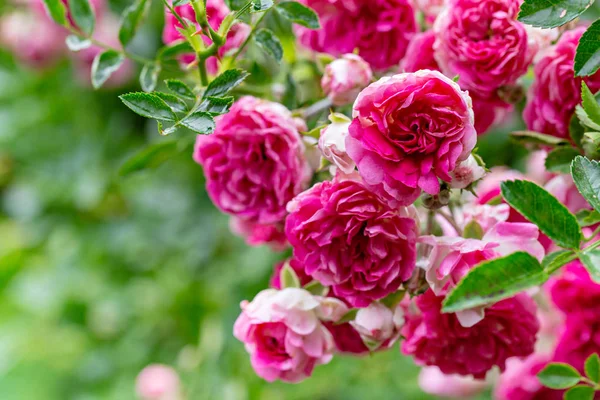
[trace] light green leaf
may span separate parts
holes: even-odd
[[[61,0],[43,0],[45,8],[48,14],[53,21],[62,26],[67,26],[68,22],[67,17],[67,10],[64,4]]]
[[[299,278],[293,269],[288,262],[286,262],[280,272],[280,280],[282,289],[289,288],[299,288],[301,287]]]
[[[600,42],[598,38],[600,35],[600,20],[596,20],[583,34],[579,41],[576,53],[574,68],[577,76],[586,76],[594,74],[600,68]],[[582,2],[586,0],[578,0]]]
[[[579,191],[588,202],[596,211],[600,212],[600,166],[597,161],[591,161],[584,157],[579,156],[573,161],[571,171],[573,179]]]
[[[542,263],[542,267],[549,276],[551,274],[563,266],[569,263],[577,258],[577,254],[572,251],[568,250],[563,250],[555,252],[549,254],[543,259]]]
[[[75,24],[83,33],[89,36],[93,33],[95,25],[95,17],[93,9],[89,1],[87,0],[68,0],[69,8],[69,13]]]
[[[142,92],[137,92],[133,93],[130,93],[119,96],[123,103],[133,111],[142,116],[159,120],[171,121],[175,121],[177,118],[170,107],[159,97],[154,94]]]
[[[463,236],[465,238],[477,239],[479,240],[483,238],[484,232],[481,226],[477,221],[473,220],[467,224],[464,229]]]
[[[576,215],[578,222],[581,227],[586,227],[594,225],[600,223],[600,213],[594,210],[580,210]]]
[[[123,55],[113,50],[109,50],[97,55],[92,64],[91,77],[93,87],[97,89],[101,87],[112,74],[117,71],[125,59]]]
[[[163,47],[159,50],[158,55],[159,60],[166,60],[174,58],[182,54],[190,53],[194,53],[194,49],[191,46],[187,41],[183,41],[176,43],[172,43],[171,45]]]
[[[560,363],[551,363],[541,370],[537,375],[538,378],[543,385],[553,389],[567,389],[579,383],[581,377],[578,371],[568,364]]]
[[[443,312],[455,312],[492,303],[513,296],[517,293],[532,287],[540,285],[546,281],[548,277],[537,260],[532,256],[524,252],[517,252],[508,256],[491,260],[480,264],[471,270],[447,296],[443,304]]]
[[[209,96],[200,104],[199,109],[201,111],[205,111],[213,115],[218,115],[222,114],[227,113],[229,109],[233,103],[234,99],[233,97],[215,97]]]
[[[600,124],[600,106],[598,104],[594,95],[590,90],[586,83],[582,80],[582,86],[581,90],[582,96],[582,105],[586,113],[595,124]]]
[[[267,29],[260,29],[254,34],[254,39],[260,48],[273,58],[278,62],[280,62],[283,56],[283,49],[281,43],[278,38],[271,30]]]
[[[545,166],[548,171],[552,172],[568,174],[570,172],[571,164],[574,158],[581,153],[571,146],[561,146],[551,151],[547,156],[545,162]]]
[[[152,63],[153,64],[146,64],[143,68],[140,74],[140,84],[143,90],[147,92],[152,92],[156,88],[158,77],[161,71],[160,65]]]
[[[169,79],[164,81],[165,82],[169,90],[181,97],[190,100],[195,100],[195,96],[192,90],[183,82],[179,80]]]
[[[315,280],[313,280],[304,286],[303,289],[316,296],[321,296],[326,297],[329,292],[329,288],[325,286],[322,285],[319,281]]]
[[[232,69],[226,71],[220,75],[215,78],[208,86],[203,96],[205,98],[210,96],[213,97],[221,97],[227,93],[232,89],[242,83],[242,82],[249,74],[243,70],[237,69]]]
[[[582,148],[582,140],[585,132],[585,128],[581,124],[576,114],[573,114],[570,120],[569,129],[569,133],[571,138],[578,148]]]
[[[545,190],[534,183],[529,181],[515,180],[501,183],[502,194],[505,200],[515,209],[531,222],[538,226],[540,230],[561,247],[572,249],[578,249],[582,238],[582,234],[576,218],[568,209],[553,196]]]
[[[319,29],[320,25],[318,15],[312,9],[301,4],[295,1],[285,1],[278,4],[276,7],[281,15],[292,22],[306,27],[312,29]]]
[[[519,21],[529,25],[545,28],[551,28],[561,26],[581,15],[592,3],[590,0],[525,0],[521,6],[521,10],[518,17]]]
[[[586,376],[591,380],[596,383],[600,383],[600,358],[598,354],[594,353],[587,358],[585,362],[584,369]]]
[[[590,274],[591,277],[595,282],[600,283],[600,249],[594,249],[590,250],[585,250],[579,254],[579,258],[582,263]]]
[[[568,141],[563,139],[533,131],[517,131],[510,134],[511,139],[518,143],[525,145],[526,144],[532,144],[538,146],[549,146],[553,147],[565,145],[569,145]]]
[[[345,314],[339,320],[335,322],[335,325],[339,325],[353,321],[356,317],[358,311],[359,310],[355,308],[350,310]]]
[[[582,125],[597,131],[600,131],[600,125],[594,122],[591,118],[586,112],[581,105],[577,105],[575,110],[575,114],[579,120]]]
[[[167,93],[157,92],[152,93],[159,97],[175,112],[187,112],[189,109],[186,103],[180,99],[176,96]]]
[[[274,4],[273,0],[253,0],[253,6],[252,11],[254,12],[258,12],[265,11],[272,7]]]
[[[189,3],[191,1],[189,0],[174,0],[173,2],[173,6],[175,7],[184,5]]]
[[[150,3],[146,0],[136,0],[134,4],[127,8],[122,14],[121,25],[119,32],[119,39],[124,48],[132,40],[135,35],[145,16],[147,10]]]
[[[120,176],[125,176],[138,171],[149,168],[155,168],[172,158],[179,152],[178,142],[173,140],[174,141],[163,141],[149,145],[126,160],[119,170]]]
[[[594,400],[594,388],[586,385],[578,385],[566,391],[563,398],[565,400]]]
[[[77,52],[83,50],[90,47],[92,43],[89,39],[84,38],[77,35],[72,34],[72,35],[67,36],[65,42],[70,51]]]
[[[380,302],[387,307],[392,310],[396,310],[395,309],[400,303],[404,298],[406,295],[406,291],[404,290],[399,290],[397,291],[392,293],[381,300]]]
[[[197,111],[180,121],[180,124],[195,132],[199,134],[209,134],[214,132],[215,127],[215,123],[212,116],[209,113],[201,111]]]

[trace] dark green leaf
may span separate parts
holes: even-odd
[[[265,29],[260,29],[255,33],[254,38],[259,47],[268,54],[272,57],[278,62],[280,62],[283,56],[283,49],[281,43],[278,38],[271,30]]]
[[[207,98],[200,104],[199,109],[201,111],[205,111],[211,114],[216,115],[223,114],[227,112],[233,103],[234,99],[233,97],[211,97],[213,96]]]
[[[75,24],[82,32],[89,36],[93,33],[95,24],[95,17],[93,9],[89,1],[87,0],[68,0],[69,8],[69,13]]]
[[[67,16],[67,12],[66,8],[64,4],[61,0],[43,0],[45,8],[48,14],[53,21],[60,25],[65,26],[68,24]]]
[[[197,111],[180,121],[181,125],[182,125],[195,132],[199,134],[209,134],[214,132],[215,127],[215,123],[212,116],[209,113],[201,111]]]
[[[77,35],[72,34],[72,35],[67,36],[65,42],[70,51],[77,52],[83,50],[90,47],[92,43],[89,39],[84,38]]]
[[[581,377],[578,371],[568,364],[560,363],[550,363],[537,374],[538,378],[543,385],[553,389],[567,389],[579,383]]]
[[[119,31],[119,39],[124,48],[132,40],[143,20],[149,4],[148,0],[136,0],[136,2],[129,7],[123,12],[120,30]]]
[[[252,11],[255,12],[259,12],[267,10],[272,7],[274,3],[273,0],[253,0],[253,6]]]
[[[176,121],[176,116],[168,105],[159,97],[154,94],[141,92],[137,92],[135,93],[130,93],[119,96],[123,103],[133,111],[142,116],[155,119],[169,121]]]
[[[459,283],[444,300],[443,312],[455,312],[492,303],[513,296],[517,293],[532,287],[540,285],[546,281],[548,277],[537,260],[532,256],[524,252],[517,252],[505,257],[491,260],[480,264],[471,270]]]
[[[280,280],[282,289],[287,288],[299,288],[301,287],[299,278],[293,269],[288,262],[286,262],[280,272]]]
[[[250,74],[242,70],[236,69],[232,69],[226,71],[214,79],[208,86],[203,96],[205,98],[210,96],[213,97],[221,97],[238,85]]]
[[[578,385],[566,391],[563,398],[565,400],[594,400],[594,388],[586,385]]]
[[[574,19],[584,12],[592,3],[590,0],[525,0],[521,6],[521,10],[519,14],[518,19],[523,23],[538,27],[548,28],[557,27],[565,24]]]
[[[175,112],[187,112],[189,108],[188,108],[187,104],[176,96],[167,93],[157,92],[152,93],[159,97]]]
[[[336,321],[335,324],[336,325],[347,323],[354,320],[356,317],[358,311],[359,310],[355,308],[350,310],[339,319],[341,320]]]
[[[590,90],[586,83],[583,80],[581,84],[582,86],[581,90],[582,96],[582,105],[587,114],[592,120],[595,124],[600,124],[600,106],[598,104],[594,95]]]
[[[568,209],[553,196],[545,190],[532,182],[517,180],[504,182],[501,185],[503,197],[509,204],[531,222],[538,226],[540,230],[561,247],[572,249],[578,249],[582,238],[582,234],[576,218]]]
[[[524,144],[531,144],[539,146],[552,146],[552,147],[564,145],[569,145],[568,141],[552,136],[536,132],[530,131],[517,131],[510,134],[511,139],[519,143]]]
[[[179,151],[178,141],[162,141],[148,146],[135,154],[124,162],[118,173],[122,176],[148,168],[154,168],[162,164],[176,155]]]
[[[483,238],[484,232],[481,226],[477,221],[473,220],[465,226],[463,234],[463,237],[468,238],[474,239],[478,239],[479,240]]]
[[[170,59],[178,56],[182,54],[190,53],[194,53],[194,51],[190,44],[186,41],[182,41],[178,43],[173,43],[169,46],[166,46],[160,49],[158,53],[158,58],[162,60]]]
[[[143,68],[140,74],[140,84],[143,90],[147,92],[152,92],[156,87],[159,74],[161,70],[159,64],[146,64]]]
[[[555,252],[549,254],[543,259],[542,263],[542,267],[549,276],[551,274],[563,266],[569,263],[577,258],[577,254],[572,251],[568,250],[563,250]]]
[[[581,154],[576,149],[570,146],[561,146],[551,151],[548,155],[545,161],[545,166],[547,170],[552,172],[568,174],[570,172],[571,164],[574,158]]]
[[[600,131],[600,125],[594,122],[592,119],[583,108],[581,105],[577,105],[575,110],[575,114],[583,126],[590,128],[597,131]]]
[[[397,291],[392,293],[381,300],[380,302],[384,305],[392,310],[394,310],[400,303],[404,298],[406,295],[406,291],[404,290],[399,290]]]
[[[276,7],[280,14],[287,19],[293,22],[311,29],[319,29],[320,25],[318,15],[312,9],[301,4],[295,1],[285,1],[278,4]]]
[[[591,380],[596,383],[600,383],[600,358],[598,354],[594,353],[587,358],[585,362],[584,369],[586,376]]]
[[[588,202],[596,211],[600,212],[600,166],[597,161],[591,161],[584,157],[578,156],[573,162],[571,171],[573,179],[579,191]]]
[[[591,277],[595,282],[600,283],[600,249],[594,249],[590,250],[585,250],[579,254],[579,258],[582,263],[590,274]]]
[[[571,118],[569,126],[569,130],[570,136],[574,143],[580,148],[582,148],[582,140],[585,132],[585,128],[581,124],[576,114],[574,114]]]
[[[581,210],[575,215],[581,227],[586,227],[594,225],[600,223],[600,213],[594,210]]]
[[[586,76],[594,74],[600,66],[600,42],[598,38],[600,35],[600,20],[596,20],[583,34],[579,42],[576,53],[574,68],[577,76]]]
[[[181,97],[190,100],[195,100],[195,96],[192,90],[183,82],[179,80],[169,79],[164,81],[165,82],[169,90]]]
[[[92,64],[91,78],[93,87],[97,89],[101,87],[112,74],[117,71],[125,59],[123,55],[113,50],[109,50],[97,55]]]

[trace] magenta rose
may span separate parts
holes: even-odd
[[[367,307],[372,301],[380,299],[397,290],[402,282],[408,280],[414,271],[416,260],[416,243],[418,232],[414,209],[401,207],[395,209],[383,202],[360,181],[336,179],[319,183],[300,195],[288,205],[290,213],[286,221],[286,234],[294,249],[294,255],[304,266],[306,273],[327,286],[332,286],[335,295],[356,307]]]
[[[470,96],[461,90],[457,84],[437,71],[422,70],[415,73],[406,73],[383,78],[369,86],[360,93],[354,105],[353,119],[346,142],[346,151],[355,162],[362,177],[370,188],[389,202],[392,207],[414,203],[422,190],[433,195],[440,192],[440,179],[449,183],[452,179],[450,174],[460,162],[467,159],[476,144],[476,132],[473,125],[474,119]]]
[[[261,224],[251,220],[246,220],[232,216],[229,224],[232,232],[245,239],[246,243],[251,246],[269,245],[273,251],[281,251],[285,249],[288,244],[285,236],[283,223],[265,224]]]
[[[434,27],[436,34],[435,55],[442,70],[448,76],[460,75],[460,86],[484,97],[493,97],[499,87],[512,84],[526,72],[534,54],[530,46],[525,26],[516,20],[520,5],[520,0],[448,0],[448,6],[437,18]]]
[[[432,24],[440,13],[442,12],[446,5],[447,0],[412,0],[415,9],[421,12],[425,18],[425,20],[428,24]]]
[[[497,365],[503,372],[507,359],[514,356],[525,357],[533,352],[539,325],[536,315],[536,306],[532,299],[523,294],[498,302],[486,309],[485,318],[471,327],[462,327],[455,314],[441,312],[443,296],[438,297],[430,290],[416,299],[417,312],[409,313],[406,317],[407,321],[401,333],[405,338],[400,348],[404,354],[413,356],[419,365],[436,366],[445,374],[471,375],[477,379],[483,379],[489,370]]]
[[[203,166],[207,182],[207,191],[216,206],[225,212],[244,220],[266,225],[281,222],[286,217],[286,204],[305,188],[310,177],[310,170],[303,154],[304,147],[294,119],[286,108],[279,104],[247,96],[240,99],[232,106],[230,112],[216,118],[216,126],[214,134],[197,136],[194,154],[194,160]]]
[[[575,77],[573,68],[576,49],[582,34],[587,28],[579,27],[573,30],[566,31],[561,37],[555,46],[546,51],[536,65],[534,70],[535,80],[529,91],[527,103],[523,113],[523,117],[527,125],[528,129],[563,138],[569,138],[569,123],[577,105],[581,102],[581,78]],[[600,72],[584,79],[594,93],[600,89]]]
[[[251,357],[251,363],[257,374],[269,382],[279,380],[295,383],[309,377],[316,365],[328,363],[332,357],[334,347],[331,335],[319,320],[320,302],[304,289],[288,288],[280,291],[272,289],[264,290],[257,295],[252,302],[242,302],[242,312],[236,321],[234,327],[234,336],[245,344],[246,349]]]
[[[559,337],[554,354],[553,361],[562,362],[571,365],[582,373],[584,372],[584,364],[586,359],[591,355],[595,353],[600,353],[600,314],[597,309],[587,309],[589,310],[574,311],[567,314],[562,333]]]
[[[361,57],[367,61],[374,69],[383,70],[397,65],[404,56],[409,42],[413,34],[418,31],[418,24],[415,18],[415,12],[408,0],[302,0],[301,2],[315,10],[319,16],[322,28],[318,30],[312,30],[302,27],[297,28],[300,42],[305,46],[315,51],[328,53],[336,56],[351,53],[357,48]]]
[[[324,92],[331,101],[333,105],[340,106],[353,103],[358,93],[370,83],[372,78],[372,72],[370,66],[359,56],[355,54],[344,54],[343,56],[333,61],[326,66],[324,74],[321,81],[321,86]]]
[[[538,379],[537,375],[551,360],[550,355],[535,353],[524,359],[512,358],[507,361],[505,372],[501,375],[494,392],[495,396],[494,398],[498,400],[562,400],[564,391],[555,390],[545,387]]]
[[[433,48],[435,41],[435,33],[431,30],[414,35],[409,44],[405,56],[400,64],[400,70],[403,72],[415,72],[422,69],[439,70],[439,66],[434,56]]]
[[[589,273],[583,266],[580,261],[576,260],[561,269],[560,275],[551,278],[546,287],[553,303],[562,311],[567,314],[577,311],[586,310],[597,310],[600,316],[600,285],[592,280]]]

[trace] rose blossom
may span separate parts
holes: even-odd
[[[528,94],[527,104],[523,113],[523,117],[527,125],[528,129],[563,138],[569,138],[569,123],[577,105],[581,102],[581,78],[575,77],[573,68],[576,49],[580,38],[586,28],[582,26],[575,29],[564,32],[557,43],[545,52],[535,67],[534,72],[535,78]],[[600,90],[600,72],[584,79],[593,93]]]
[[[461,162],[451,173],[452,180],[450,183],[450,187],[457,189],[463,189],[475,182],[483,178],[486,172],[484,168],[480,166],[473,155],[470,155],[467,159]]]
[[[343,56],[333,61],[326,66],[324,74],[321,81],[321,86],[324,92],[331,101],[333,105],[342,106],[353,102],[360,91],[368,85],[372,79],[372,72],[369,64],[356,54],[344,54]]]
[[[179,376],[175,370],[169,366],[158,364],[153,364],[144,368],[139,374],[136,379],[136,392],[140,399],[145,400],[178,400],[182,399],[181,395],[180,382]]]
[[[356,163],[360,174],[371,189],[386,199],[392,206],[412,204],[423,190],[435,196],[441,190],[438,178],[448,182],[452,180],[450,174],[458,163],[468,158],[477,141],[470,98],[466,92],[461,91],[456,83],[436,71],[423,70],[415,73],[406,73],[383,78],[372,84],[360,93],[354,105],[353,119],[346,142],[347,152]]]
[[[315,10],[319,16],[322,29],[314,30],[299,26],[297,30],[300,42],[305,46],[315,51],[328,53],[336,56],[351,53],[357,48],[361,57],[369,63],[374,69],[383,70],[397,65],[404,56],[409,41],[413,34],[419,30],[414,10],[408,0],[302,0],[301,2]],[[353,29],[349,35],[349,27]]]
[[[592,280],[589,273],[584,267],[579,260],[575,260],[561,269],[560,275],[551,277],[546,287],[554,305],[566,314],[581,310],[596,310],[600,313],[600,285]]]
[[[473,375],[477,379],[483,379],[488,371],[495,366],[504,371],[506,359],[514,356],[525,357],[533,352],[539,325],[535,312],[535,302],[524,293],[501,301],[486,309],[485,318],[470,328],[461,326],[455,314],[441,312],[443,296],[438,297],[430,290],[415,299],[418,312],[408,313],[402,334],[405,338],[401,347],[404,354],[413,356],[418,365],[436,366],[445,374]]]
[[[591,355],[600,352],[600,314],[597,309],[590,309],[581,311],[574,311],[567,314],[563,328],[562,333],[559,337],[554,354],[553,361],[567,363],[583,373],[585,360]]]
[[[324,324],[331,334],[333,338],[337,352],[341,353],[357,355],[363,355],[369,353],[370,351],[365,345],[360,335],[350,323],[337,324],[330,322]]]
[[[412,0],[415,8],[423,13],[425,19],[429,24],[433,23],[438,15],[442,12],[446,5],[447,0]]]
[[[253,221],[245,220],[234,216],[230,218],[230,228],[233,233],[245,239],[247,244],[251,246],[257,246],[267,244],[275,251],[281,251],[285,249],[288,244],[285,236],[283,223],[269,224],[260,224]]]
[[[234,336],[245,344],[246,349],[250,355],[252,365],[258,375],[269,382],[279,379],[288,382],[296,383],[311,375],[315,365],[328,363],[332,357],[334,347],[331,335],[319,320],[318,315],[320,304],[310,293],[302,289],[289,288],[279,291],[272,289],[263,290],[250,302],[245,301],[241,304],[242,312],[234,324]]]
[[[422,69],[439,70],[438,64],[434,57],[433,47],[435,40],[435,33],[432,30],[414,35],[409,44],[405,56],[400,65],[400,71],[405,72],[415,72]]]
[[[222,57],[240,46],[248,36],[250,28],[247,24],[238,22],[233,25],[228,33],[226,43],[218,49],[219,57]],[[229,10],[223,0],[206,0],[206,9],[208,21],[213,29],[217,30],[229,12]],[[163,42],[167,45],[185,38],[177,29],[182,27],[175,16],[167,9],[165,9],[165,24],[163,34]],[[196,21],[196,17],[193,8],[190,4],[174,7],[174,9],[181,17],[194,22],[198,30],[200,30],[199,24]],[[210,73],[216,73],[218,69],[216,57],[211,57],[207,59],[207,66]],[[182,62],[188,64],[194,61],[196,58],[194,54],[187,54],[181,57]],[[201,36],[206,46],[208,46],[212,43],[210,39],[205,36]]]
[[[288,110],[279,104],[247,96],[234,103],[229,113],[216,118],[216,126],[214,134],[197,136],[194,154],[194,160],[203,166],[207,182],[207,191],[212,200],[221,210],[244,220],[264,225],[282,222],[286,214],[286,205],[293,197],[304,189],[310,177],[310,170],[303,156],[304,147],[294,120]]]
[[[443,373],[436,367],[425,367],[419,372],[418,382],[421,389],[426,393],[443,398],[449,398],[464,399],[472,397],[483,391],[487,385],[485,382],[479,381],[472,378],[459,375],[447,375]]]
[[[332,163],[344,173],[349,174],[353,172],[355,168],[354,161],[350,158],[346,152],[346,147],[345,140],[348,135],[348,132],[351,121],[342,114],[332,113],[329,117],[331,123],[321,130],[318,146],[324,158],[328,160]]]
[[[485,98],[494,97],[498,88],[515,83],[527,70],[533,56],[529,44],[525,26],[516,20],[520,5],[520,0],[448,0],[448,6],[436,20],[434,27],[437,39],[434,46],[436,58],[443,72],[449,76],[459,75],[461,87],[475,92]]]
[[[537,375],[551,360],[550,355],[535,353],[524,359],[514,358],[507,360],[506,367],[506,371],[501,375],[494,392],[495,396],[494,398],[498,400],[561,400],[563,397],[563,391],[553,390],[542,385],[537,376]]]
[[[543,150],[538,150],[531,153],[527,159],[526,168],[526,176],[534,182],[542,186],[546,184],[546,183],[556,175],[547,171],[545,167],[545,163],[548,153],[547,151]]]
[[[359,309],[354,320],[350,322],[352,326],[360,335],[364,343],[372,350],[382,347],[389,348],[400,336],[400,330],[404,322],[404,313],[402,307],[397,306],[394,311],[382,304],[377,302],[373,302],[366,308]]]
[[[286,234],[294,249],[294,255],[304,266],[307,273],[327,286],[332,286],[334,294],[355,307],[367,307],[372,301],[380,299],[397,290],[402,282],[411,277],[416,261],[416,241],[418,233],[415,209],[401,207],[394,209],[380,199],[358,180],[337,178],[333,181],[321,182],[299,195],[287,206],[290,213],[286,221]]]
[[[545,186],[545,189],[554,196],[573,213],[576,213],[584,209],[591,209],[591,207],[578,190],[570,174],[565,174],[556,176],[547,182]]]

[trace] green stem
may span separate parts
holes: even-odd
[[[251,40],[256,30],[256,29],[260,24],[266,15],[269,13],[270,9],[262,13],[259,18],[255,21],[251,27],[251,30],[248,36],[231,58],[229,62],[232,64],[235,62],[241,53]]]
[[[206,58],[202,58],[199,54],[198,56],[198,66],[201,84],[205,87],[209,84],[207,71],[206,64]]]

